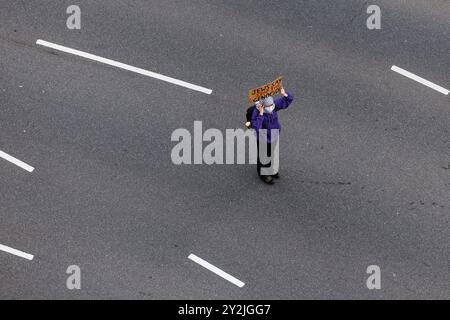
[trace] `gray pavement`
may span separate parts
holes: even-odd
[[[35,167],[31,174],[0,158],[0,243],[35,255],[31,261],[0,251],[0,299],[431,299],[450,299],[450,98],[390,70],[395,65],[450,89],[450,0],[381,0],[382,30],[366,29],[368,1],[344,0],[295,1],[141,0],[76,1],[81,9],[81,31],[66,28],[68,1],[0,1],[0,149]],[[280,179],[273,187],[262,184],[253,165],[174,165],[171,160],[171,133],[179,127],[193,131],[194,120],[202,120],[204,128],[243,128],[247,90],[283,75],[285,86],[296,98],[288,110],[280,112],[282,126]],[[210,95],[36,45],[38,38],[214,89]],[[246,283],[241,289],[186,258],[193,253]],[[82,290],[67,290],[65,269],[70,265],[80,265]],[[368,265],[381,267],[381,290],[367,290]]]

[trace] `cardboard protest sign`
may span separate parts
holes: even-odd
[[[248,94],[248,99],[250,104],[254,104],[259,100],[263,99],[269,96],[272,96],[279,92],[280,92],[282,85],[282,77],[278,77],[278,78],[271,82],[260,87],[250,90]]]

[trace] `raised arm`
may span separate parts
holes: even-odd
[[[258,132],[262,127],[264,116],[263,117],[263,112],[264,108],[263,108],[262,104],[256,104],[256,107],[253,112],[252,117],[251,124],[252,122],[252,128],[253,128]]]
[[[274,101],[275,107],[275,111],[288,108],[289,106],[292,102],[294,98],[290,93],[287,93],[282,87],[281,91],[282,97],[277,99]]]

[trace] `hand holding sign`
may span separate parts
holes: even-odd
[[[261,116],[262,114],[263,116],[264,111],[264,107],[261,103],[257,103],[256,106],[256,107],[258,110]]]

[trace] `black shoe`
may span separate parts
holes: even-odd
[[[261,175],[260,177],[263,181],[264,182],[268,184],[274,184],[274,182],[272,176],[268,175]]]
[[[274,174],[276,175],[272,175],[273,178],[277,179],[281,178],[280,177],[279,173]]]

